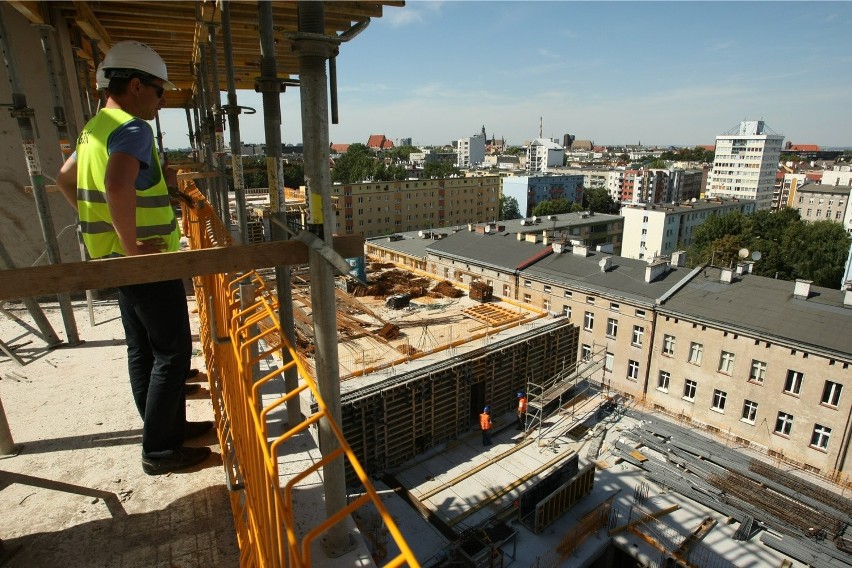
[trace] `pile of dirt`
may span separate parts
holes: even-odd
[[[355,297],[371,296],[377,299],[381,299],[398,294],[406,294],[411,298],[421,297],[427,293],[430,282],[428,278],[418,277],[411,273],[398,269],[391,269],[378,274],[372,279],[368,281],[368,286],[357,284],[352,292]]]
[[[463,296],[464,292],[456,287],[450,282],[445,279],[434,286],[434,288],[430,291],[428,295],[435,298],[445,297],[454,298],[458,298]]]

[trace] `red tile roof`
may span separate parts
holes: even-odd
[[[811,152],[816,152],[820,150],[819,145],[809,144],[792,144],[789,149],[790,151]]]
[[[821,181],[823,174],[822,172],[807,172],[805,177],[809,180],[814,181]]]
[[[393,148],[394,146],[393,142],[387,139],[384,135],[380,134],[374,134],[369,137],[367,144],[368,148],[381,149],[386,149]]]
[[[331,144],[330,148],[331,152],[336,153],[344,153],[348,152],[349,144]]]

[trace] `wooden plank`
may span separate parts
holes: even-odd
[[[209,249],[156,254],[4,270],[0,271],[0,300],[33,297],[93,289],[107,288],[136,283],[144,283],[210,274],[239,272],[259,268],[308,263],[308,248],[299,241],[278,241]],[[346,259],[364,255],[364,238],[360,235],[334,236],[334,250]]]
[[[642,462],[647,461],[648,458],[643,454],[636,450],[633,450],[629,452],[632,457],[641,463]]]

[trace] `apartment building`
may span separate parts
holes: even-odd
[[[456,165],[460,168],[468,168],[483,164],[485,157],[485,134],[481,133],[470,137],[462,138],[457,141],[457,160]]]
[[[820,182],[825,185],[841,185],[852,186],[852,166],[848,165],[833,165],[830,170],[826,170],[822,172],[822,176]]]
[[[625,170],[620,196],[618,200],[621,203],[660,203],[664,201],[669,189],[669,172],[665,170],[641,168],[637,170]]]
[[[791,207],[798,210],[802,219],[809,222],[825,220],[844,224],[848,216],[849,203],[852,196],[852,187],[845,185],[806,184],[796,188]],[[849,231],[851,227],[847,226],[845,230]]]
[[[584,167],[580,168],[572,167],[554,168],[555,173],[567,175],[583,175],[583,189],[605,189],[616,204],[619,201],[623,186],[625,170],[613,168],[602,168]]]
[[[562,166],[564,161],[564,149],[557,143],[549,139],[541,138],[537,138],[531,142],[527,149],[527,172],[531,174],[540,173],[546,173],[554,167]]]
[[[831,475],[852,473],[847,457],[852,413],[852,292],[811,287],[808,281],[788,282],[725,269],[705,268],[659,305],[657,312],[646,399],[653,408],[723,434],[737,444],[753,447],[773,457],[783,458],[816,473]]]
[[[620,213],[624,220],[624,231],[621,255],[629,258],[640,259],[648,259],[656,256],[673,254],[676,250],[687,248],[692,244],[694,230],[713,215],[722,215],[736,211],[746,215],[756,211],[756,204],[754,200],[708,198],[689,202],[657,205],[649,204],[627,204],[621,208]]]
[[[776,175],[784,137],[771,132],[763,121],[742,121],[738,127],[722,135],[716,137],[716,150],[713,166],[709,174],[705,196],[710,197],[720,197],[750,199],[756,200],[758,210],[771,208]]]
[[[512,197],[517,200],[520,212],[527,217],[532,215],[532,212],[536,205],[542,202],[557,199],[565,199],[571,202],[582,204],[583,194],[583,177],[578,175],[538,175],[534,176],[510,176],[502,178],[502,196],[507,197]]]
[[[751,275],[746,264],[730,271],[706,266],[688,270],[682,267],[683,252],[675,252],[669,260],[644,261],[613,255],[534,234],[520,235],[507,231],[469,228],[437,238],[411,239],[420,249],[414,253],[412,245],[378,238],[367,245],[384,259],[406,259],[432,275],[466,286],[477,279],[493,287],[494,294],[549,313],[553,317],[566,317],[579,328],[578,358],[604,353],[603,369],[592,380],[667,414],[816,473],[848,480],[852,470],[847,456],[852,428],[852,345],[852,287],[844,291],[813,287],[806,280],[795,283]]]
[[[366,237],[385,235],[402,231],[458,226],[497,218],[499,211],[500,184],[498,175],[467,178],[450,178],[423,180],[412,180],[332,185],[332,196],[336,200],[335,211],[337,231],[343,234],[362,234]]]

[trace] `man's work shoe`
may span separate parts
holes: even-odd
[[[211,453],[210,449],[206,447],[195,448],[193,447],[181,447],[164,457],[154,458],[142,457],[142,467],[144,472],[149,475],[160,475],[188,468],[203,462]]]
[[[193,378],[199,374],[199,369],[195,368],[191,368],[187,374],[187,379],[192,378]]]
[[[188,440],[200,437],[210,431],[214,427],[214,422],[210,421],[205,421],[193,422],[187,421],[185,427],[185,439]]]
[[[188,383],[184,385],[184,395],[186,396],[198,393],[200,389],[200,385],[197,383]]]

